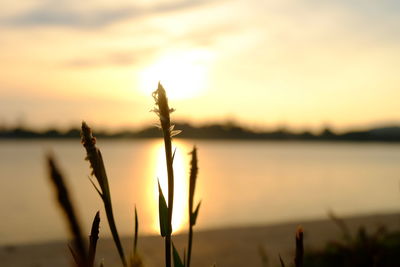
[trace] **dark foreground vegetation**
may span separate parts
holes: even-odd
[[[194,147],[191,153],[192,157],[189,179],[189,194],[188,198],[189,206],[188,214],[189,222],[188,247],[183,252],[183,258],[174,245],[172,231],[172,219],[174,199],[174,177],[173,162],[175,154],[172,145],[172,137],[180,133],[180,130],[174,130],[175,125],[171,124],[170,115],[175,109],[169,108],[166,92],[160,83],[157,90],[152,93],[156,104],[152,111],[159,117],[159,127],[162,131],[164,142],[168,185],[167,189],[168,195],[167,200],[158,181],[159,197],[159,216],[160,234],[165,242],[165,267],[179,267],[190,267],[193,237],[193,228],[196,222],[200,207],[200,201],[195,208],[194,197],[198,169],[196,148]],[[122,245],[115,221],[108,178],[100,149],[96,146],[96,140],[91,129],[86,123],[82,122],[80,134],[82,144],[86,151],[86,159],[89,163],[91,170],[91,176],[90,180],[104,205],[105,213],[115,246],[123,267],[143,267],[141,256],[137,253],[139,222],[138,214],[135,207],[135,233],[132,241],[133,245],[128,253]],[[72,203],[68,189],[52,155],[48,155],[47,160],[50,180],[53,185],[58,204],[63,212],[68,227],[71,240],[69,248],[76,267],[85,267],[104,266],[103,263],[96,264],[96,250],[99,237],[100,218],[99,211],[95,215],[88,240],[85,238],[77,217],[76,207]]]
[[[196,127],[186,123],[175,123],[177,129],[181,129],[182,133],[176,138],[197,139],[216,139],[259,140],[276,140],[321,141],[355,141],[366,142],[370,141],[387,142],[400,142],[400,126],[394,126],[358,131],[350,131],[342,133],[336,133],[328,128],[317,134],[307,131],[297,133],[284,129],[280,129],[272,131],[254,131],[235,124],[216,124]],[[65,131],[60,131],[56,129],[51,129],[43,131],[37,131],[22,127],[17,127],[10,129],[0,129],[0,139],[43,139],[47,138],[56,139],[76,139],[80,138],[80,129],[72,129]],[[159,130],[154,127],[148,127],[137,131],[126,130],[113,133],[105,131],[98,131],[97,136],[101,138],[115,139],[124,138],[160,138]]]
[[[400,266],[400,231],[392,232],[388,231],[383,225],[377,227],[374,233],[368,233],[364,227],[360,226],[356,234],[352,234],[345,223],[340,219],[332,216],[333,221],[337,223],[342,232],[342,237],[338,240],[328,242],[325,247],[319,250],[313,250],[305,252],[304,263],[304,267],[335,267],[339,266],[344,267],[391,267]]]
[[[393,267],[400,266],[400,232],[393,233],[385,232],[383,228],[373,234],[369,235],[366,233],[365,229],[361,227],[357,235],[350,240],[336,241],[329,242],[324,249],[317,251],[310,251],[305,254],[304,267],[335,267],[339,266],[344,267]]]
[[[342,241],[329,242],[322,250],[309,251],[305,250],[303,237],[304,235],[303,228],[299,227],[294,237],[295,252],[290,262],[286,262],[278,255],[281,266],[310,267],[350,266],[355,267],[400,267],[400,232],[388,232],[382,227],[372,234],[368,234],[365,229],[361,227],[356,235],[352,235],[343,221],[332,215],[331,216],[343,232]],[[164,88],[159,84],[158,88],[153,94],[155,105],[154,111],[158,116],[164,142],[168,184],[165,192],[158,182],[159,194],[159,218],[160,234],[164,242],[165,267],[191,267],[191,255],[196,253],[196,249],[192,251],[193,239],[193,231],[200,209],[200,202],[195,203],[194,198],[198,167],[196,147],[191,152],[190,172],[188,176],[189,183],[188,206],[188,217],[189,217],[187,246],[183,252],[176,249],[174,243],[175,237],[172,232],[172,218],[174,202],[174,177],[173,162],[175,153],[172,146],[172,138],[180,133],[182,129],[186,131],[188,136],[195,138],[208,137],[194,131],[193,127],[182,125],[179,130],[175,130],[175,125],[171,124],[170,115],[174,110],[168,106],[168,102]],[[86,159],[89,163],[91,174],[90,180],[104,205],[105,214],[122,267],[144,267],[142,257],[137,250],[139,227],[139,217],[135,207],[135,229],[131,247],[128,251],[122,245],[115,221],[108,178],[100,149],[96,146],[96,140],[89,126],[83,121],[79,135],[86,152]],[[100,217],[99,212],[95,213],[89,238],[85,237],[77,216],[76,208],[73,204],[63,176],[59,170],[52,154],[47,159],[50,180],[53,186],[57,201],[63,213],[71,238],[69,248],[76,267],[90,267],[105,266],[103,262],[97,263],[96,258],[97,242],[99,238]],[[221,139],[221,135],[243,138],[280,137],[284,136],[284,131],[276,135],[246,131],[239,127],[233,126],[226,128],[218,126],[203,128],[203,134],[206,132]],[[359,135],[360,140],[369,140],[368,138],[362,139],[363,134],[343,135],[337,135],[329,131],[325,131],[319,136],[328,140],[345,136],[352,138]],[[264,266],[268,266],[268,261],[262,248],[260,255]],[[143,136],[150,135],[154,131],[149,129],[141,132]],[[304,138],[310,135],[298,135]],[[160,135],[159,128],[155,134]],[[246,257],[246,255],[238,255],[238,257]],[[168,192],[167,199],[163,196]],[[368,131],[369,135],[375,131]],[[70,135],[74,137],[73,130]]]

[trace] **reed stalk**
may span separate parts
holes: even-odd
[[[154,98],[156,107],[152,110],[157,114],[160,120],[160,126],[162,130],[163,134],[168,178],[168,201],[167,205],[168,209],[167,216],[167,229],[165,237],[165,263],[166,267],[171,267],[171,246],[172,238],[171,240],[172,226],[173,200],[174,198],[174,181],[173,164],[172,141],[172,136],[173,136],[179,133],[179,131],[173,131],[174,127],[170,121],[170,114],[175,110],[169,108],[167,99],[166,92],[160,82],[157,89],[153,93],[153,98]]]
[[[197,149],[195,146],[190,154],[192,155],[191,161],[191,165],[189,183],[189,197],[188,201],[189,203],[188,207],[189,217],[189,223],[188,246],[188,250],[186,262],[186,267],[190,267],[193,237],[193,228],[196,223],[197,218],[201,202],[199,202],[195,210],[193,210],[194,197],[197,177],[198,173]]]
[[[301,227],[299,227],[296,232],[296,248],[295,263],[295,267],[303,267],[304,250],[303,239],[303,228]]]
[[[102,156],[100,150],[96,146],[96,140],[92,133],[90,127],[84,122],[82,122],[81,141],[86,150],[87,154],[86,160],[88,160],[92,169],[91,175],[94,175],[100,187],[100,189],[96,186],[92,180],[90,180],[103,201],[109,226],[113,237],[114,242],[118,251],[120,258],[124,267],[128,267],[125,256],[115,222],[112,206],[110,189],[109,188],[108,180]]]
[[[137,247],[139,231],[139,226],[138,215],[136,207],[135,208],[135,222],[134,233],[133,246],[131,254],[130,263],[129,267],[142,267],[144,266],[142,260],[140,256],[137,252]]]
[[[134,256],[137,252],[137,247],[138,237],[139,225],[137,211],[136,206],[135,209],[135,226],[134,237],[133,250]]]

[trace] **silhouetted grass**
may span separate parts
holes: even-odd
[[[156,106],[153,110],[158,116],[160,120],[160,127],[163,133],[168,177],[168,205],[159,183],[159,208],[160,228],[161,236],[165,238],[165,267],[171,267],[171,257],[173,257],[174,267],[190,266],[190,259],[192,243],[193,230],[199,210],[200,202],[193,212],[193,201],[198,168],[197,165],[197,159],[196,148],[191,152],[192,156],[189,189],[189,212],[190,218],[189,227],[190,231],[188,243],[189,249],[189,256],[186,260],[186,252],[182,261],[172,242],[172,221],[174,194],[174,181],[173,162],[175,153],[172,153],[172,137],[181,131],[175,130],[170,120],[170,115],[174,110],[169,108],[168,101],[165,90],[159,82],[157,90],[153,94]],[[139,224],[137,211],[135,206],[135,226],[132,251],[130,254],[130,260],[128,264],[120,239],[115,222],[112,205],[111,196],[107,175],[101,152],[96,145],[96,139],[93,135],[91,128],[84,122],[82,122],[81,133],[81,141],[86,151],[87,155],[85,159],[89,161],[92,170],[91,175],[95,176],[98,187],[92,179],[89,179],[102,200],[105,208],[107,218],[112,235],[115,244],[123,266],[126,267],[140,267],[144,265],[137,251]],[[50,177],[55,185],[58,196],[58,200],[66,216],[73,241],[73,248],[71,248],[71,252],[78,267],[90,267],[94,266],[99,230],[100,219],[99,212],[97,212],[92,224],[89,240],[89,251],[87,251],[82,236],[80,227],[62,177],[55,165],[53,159],[49,156],[48,161],[50,173]],[[100,266],[104,266],[101,261]]]
[[[296,236],[296,248],[295,263],[295,267],[303,267],[304,248],[303,241],[303,235],[304,235],[302,226],[297,229]]]
[[[141,258],[137,252],[137,248],[139,229],[139,223],[137,211],[136,206],[135,208],[135,228],[134,233],[133,246],[130,261],[130,267],[142,267],[143,265],[142,259]]]
[[[89,244],[89,256],[88,260],[89,266],[93,266],[94,265],[96,250],[97,246],[97,242],[99,238],[99,231],[100,219],[99,210],[96,214],[92,224],[91,231],[89,239],[90,243]]]
[[[304,267],[334,267],[338,266],[345,267],[396,267],[400,266],[400,232],[393,232],[389,233],[384,227],[378,227],[375,232],[368,234],[365,228],[361,226],[356,234],[352,236],[349,231],[343,232],[343,240],[328,242],[323,249],[309,251],[305,253],[304,263]],[[339,225],[342,230],[346,228],[341,227],[346,224],[341,219]]]
[[[112,235],[118,251],[119,255],[124,267],[127,267],[127,263],[115,222],[112,205],[111,199],[111,195],[107,176],[102,156],[100,150],[96,146],[96,140],[92,133],[90,127],[84,122],[82,122],[82,126],[81,139],[82,143],[86,150],[87,154],[86,160],[88,160],[92,169],[92,173],[91,174],[95,176],[100,187],[100,189],[92,182],[92,183],[102,200],[104,204],[105,209],[107,218]]]
[[[304,236],[303,229],[302,227],[298,227],[298,228],[295,235],[295,243],[296,247],[294,261],[294,266],[297,267],[303,267],[304,250],[303,237]],[[284,261],[281,256],[280,254],[279,256],[278,254],[281,267],[285,267],[286,265]]]
[[[88,255],[85,243],[82,234],[81,228],[77,218],[76,212],[71,200],[69,192],[65,184],[64,179],[60,172],[56,166],[54,160],[52,156],[48,156],[47,160],[50,179],[54,187],[57,197],[58,202],[63,212],[68,223],[70,233],[73,238],[73,244],[71,250],[72,253],[76,262],[77,266],[82,267],[90,266],[88,263]]]
[[[175,130],[174,131],[174,127],[171,123],[170,118],[170,114],[175,110],[169,108],[168,99],[165,90],[160,82],[157,89],[153,93],[153,97],[155,101],[156,106],[153,110],[159,118],[164,140],[165,154],[167,168],[168,182],[168,194],[167,213],[167,217],[161,215],[166,213],[160,209],[160,220],[164,220],[159,224],[166,226],[165,232],[161,234],[165,239],[165,263],[166,267],[171,267],[171,245],[172,241],[171,237],[172,231],[172,215],[173,211],[174,189],[174,183],[173,160],[174,155],[172,152],[172,137],[180,132]],[[159,191],[162,198],[163,198],[162,190],[159,185]],[[165,208],[165,206],[163,205],[159,207]]]
[[[193,231],[193,227],[196,223],[197,218],[199,211],[201,202],[198,203],[195,210],[193,210],[193,206],[195,190],[196,183],[198,171],[197,149],[198,148],[194,147],[191,153],[192,157],[191,161],[191,165],[189,183],[189,206],[188,204],[189,212],[189,223],[188,246],[188,251],[186,265],[188,267],[190,267],[192,247]]]
[[[300,267],[329,267],[333,266],[352,267],[400,267],[400,233],[387,233],[384,228],[379,228],[375,234],[368,235],[364,228],[360,228],[358,234],[353,238],[344,222],[331,214],[332,219],[337,223],[343,233],[343,242],[331,242],[322,250],[304,252],[304,236],[303,229],[299,227],[296,232],[295,239],[296,250],[291,266]],[[159,118],[164,141],[165,154],[168,178],[168,202],[165,198],[159,182],[158,181],[159,197],[159,209],[160,233],[165,242],[165,267],[171,267],[173,262],[174,267],[190,267],[191,263],[193,242],[193,228],[196,224],[201,202],[194,207],[194,199],[198,170],[197,148],[193,147],[191,154],[189,181],[188,210],[189,215],[187,253],[184,249],[183,261],[172,241],[172,221],[174,197],[174,175],[173,164],[175,153],[172,152],[172,137],[179,133],[171,122],[170,115],[174,110],[169,107],[167,95],[163,87],[159,82],[157,90],[152,93],[156,106],[153,110]],[[86,160],[90,161],[91,173],[96,179],[98,187],[92,179],[89,179],[102,200],[113,239],[123,267],[140,267],[144,266],[143,262],[137,251],[139,230],[139,221],[136,206],[134,216],[134,235],[129,260],[125,256],[115,222],[108,179],[101,152],[96,145],[96,140],[90,128],[86,123],[82,121],[81,140],[87,154]],[[99,211],[94,217],[90,234],[88,249],[67,188],[64,183],[64,179],[50,155],[47,159],[50,180],[55,188],[58,202],[64,213],[72,240],[71,252],[77,267],[95,267],[95,260],[100,221]],[[268,258],[262,247],[260,251],[264,266],[268,266]],[[285,263],[279,254],[280,266],[285,267]],[[104,266],[101,261],[100,266]]]

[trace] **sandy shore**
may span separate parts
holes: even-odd
[[[269,258],[270,266],[278,266],[278,253],[289,263],[292,259],[292,255],[294,247],[294,234],[297,227],[300,223],[305,230],[305,245],[306,249],[321,247],[327,240],[341,239],[341,233],[338,228],[330,219],[326,220],[302,221],[271,225],[246,227],[212,230],[197,232],[195,234],[193,254],[192,258],[193,266],[211,266],[214,262],[219,266],[262,266],[260,254],[260,247],[264,248]],[[59,267],[70,266],[71,258],[65,242],[50,242],[52,243],[12,246],[3,246],[0,250],[0,266],[7,267]],[[353,232],[361,225],[365,226],[369,231],[373,231],[378,226],[383,224],[390,230],[400,230],[400,213],[394,214],[360,216],[343,219]],[[145,261],[145,266],[149,267],[162,266],[164,254],[163,241],[159,236],[147,236],[139,238],[139,250]],[[106,267],[115,266],[121,266],[111,239],[99,239],[97,258],[98,262],[103,259]],[[181,252],[187,241],[185,235],[178,235],[173,239],[177,247]],[[126,238],[124,242],[126,248],[130,247],[130,241]]]

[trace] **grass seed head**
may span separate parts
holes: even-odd
[[[173,108],[169,108],[167,95],[165,90],[161,84],[160,82],[157,89],[152,93],[155,103],[156,107],[154,107],[151,111],[155,112],[159,118],[160,120],[160,126],[156,126],[160,128],[164,131],[164,134],[168,134],[171,139],[174,135],[175,136],[182,132],[179,130],[174,130],[174,125],[171,125],[170,118],[170,114],[175,111]]]

